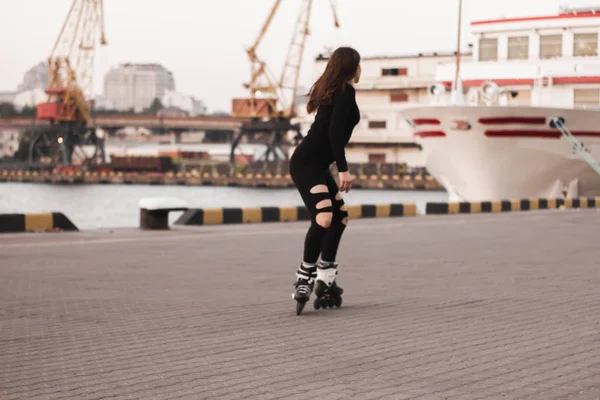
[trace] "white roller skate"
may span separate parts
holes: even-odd
[[[302,263],[296,273],[297,279],[295,283],[295,291],[291,297],[297,301],[296,309],[297,315],[300,315],[306,303],[309,299],[314,287],[314,281],[317,273],[316,271],[316,267],[310,268],[304,266]]]
[[[337,263],[329,263],[327,264],[319,262],[317,266],[317,270],[315,288],[315,295],[317,296],[314,302],[314,308],[318,310],[320,308],[327,308],[340,307],[342,303],[342,299],[343,289],[336,284],[337,268]]]

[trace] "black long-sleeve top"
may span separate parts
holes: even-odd
[[[348,170],[345,154],[345,147],[351,137],[354,128],[360,120],[360,113],[355,98],[355,89],[349,84],[345,84],[341,90],[334,94],[331,104],[319,106],[315,119],[306,136],[295,151],[295,157],[300,157],[305,161],[315,161],[328,165],[335,161],[339,172],[344,172]]]

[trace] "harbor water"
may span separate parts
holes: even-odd
[[[215,186],[127,185],[65,185],[30,183],[0,183],[0,213],[18,213],[61,212],[68,216],[80,229],[135,227],[139,225],[139,212],[138,201],[145,197],[173,197],[183,199],[193,208],[292,206],[302,205],[302,201],[297,191],[293,188],[279,189],[229,187]],[[414,191],[355,189],[343,195],[347,204],[416,203],[419,213],[424,213],[426,202],[448,201],[448,193],[440,191]],[[169,217],[171,224],[180,216],[181,212],[173,212]]]

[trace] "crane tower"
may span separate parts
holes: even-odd
[[[48,101],[37,106],[36,119],[49,121],[50,126],[36,130],[30,141],[29,163],[34,164],[45,158],[52,164],[62,164],[71,165],[75,152],[79,156],[82,163],[97,163],[99,156],[104,163],[104,153],[103,140],[97,136],[95,131],[88,128],[92,100],[92,84],[97,35],[102,46],[106,44],[103,13],[103,0],[73,0],[70,8],[48,60],[48,81],[46,90]],[[84,151],[83,146],[94,148],[92,155]]]
[[[307,37],[310,33],[309,28],[310,18],[314,0],[301,0],[301,6],[281,74],[277,79],[266,64],[258,55],[257,50],[265,35],[282,1],[276,0],[273,5],[253,45],[246,51],[249,58],[251,70],[249,82],[244,83],[244,87],[250,91],[250,97],[241,99],[233,99],[232,106],[232,116],[237,117],[250,118],[251,121],[243,125],[240,131],[233,139],[230,160],[235,163],[234,151],[244,135],[270,134],[264,159],[267,160],[271,153],[277,161],[279,157],[277,150],[287,158],[286,154],[281,148],[283,135],[290,130],[297,132],[297,136],[301,136],[299,124],[292,124],[291,120],[295,117],[295,103],[301,66]],[[335,0],[329,0],[333,13],[335,27],[339,28]]]

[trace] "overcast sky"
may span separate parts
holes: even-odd
[[[205,102],[211,111],[221,110],[230,111],[231,98],[247,94],[241,85],[249,76],[249,64],[244,49],[254,41],[275,0],[104,0],[106,34],[109,45],[98,49],[95,65],[94,92],[101,95],[104,74],[112,67],[124,62],[155,62],[163,65],[174,73],[176,90],[191,94]],[[313,12],[310,26],[312,34],[308,39],[301,77],[301,85],[310,86],[313,59],[325,46],[352,45],[364,56],[399,54],[433,51],[452,51],[456,48],[457,0],[337,0],[341,29],[335,30],[328,0],[313,0]],[[47,58],[73,0],[0,0],[0,91],[14,91],[26,70]],[[560,5],[577,6],[600,5],[600,0],[500,0],[463,0],[463,44],[470,42],[469,23],[474,20],[535,15],[556,14]],[[258,53],[277,74],[281,71],[299,8],[302,0],[284,0]]]

